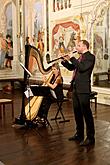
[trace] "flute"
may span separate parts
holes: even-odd
[[[63,55],[65,56],[54,59],[50,61],[48,61],[48,65],[49,64],[55,61],[62,59],[67,56],[69,55]],[[72,52],[74,53],[78,52],[76,51]]]

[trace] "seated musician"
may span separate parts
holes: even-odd
[[[63,93],[63,78],[62,80],[60,69],[58,64],[56,63],[57,64],[53,64],[52,67],[52,77],[50,81],[48,82],[46,79],[46,77],[43,77],[44,83],[48,86],[49,86],[51,90],[55,92],[54,93],[56,97],[56,99],[52,94],[53,92],[51,93],[50,91],[50,94],[45,97],[44,97],[38,112],[36,120],[39,122],[39,121],[45,124],[46,124],[46,121],[49,109],[53,101],[54,102],[55,100],[60,101],[62,101],[64,96]]]

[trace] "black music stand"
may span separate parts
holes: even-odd
[[[47,95],[51,94],[50,91],[50,87],[41,85],[30,85],[30,88],[34,96],[42,96],[46,97]]]
[[[30,91],[31,93],[30,87],[30,83],[29,79],[32,75],[21,62],[20,64],[22,68],[23,68],[27,75],[27,88],[26,86],[27,90],[28,99],[29,109],[29,120],[25,119],[25,125],[27,129],[24,133],[24,136],[28,130],[31,129],[36,133],[38,133],[42,138],[42,136],[38,130],[37,129],[37,123],[34,123],[31,119],[31,113],[30,100],[30,95],[31,97]],[[27,142],[28,144],[28,141]]]
[[[34,96],[39,96],[48,97],[46,96],[51,95],[50,87],[41,85],[42,86],[36,85],[31,85],[30,88]],[[53,129],[50,123],[46,117],[45,119],[46,121],[49,126],[50,126],[51,130],[53,130]]]

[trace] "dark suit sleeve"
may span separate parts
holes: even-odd
[[[71,59],[75,57],[73,57],[69,60],[71,61],[69,62],[66,60],[62,61],[61,64],[66,68],[71,71],[75,69],[76,69],[76,65],[73,64],[73,61],[75,60]]]
[[[83,56],[83,58],[80,62],[76,59],[75,58],[71,58],[70,60],[73,66],[78,69],[79,72],[84,72],[88,70],[90,68],[94,66],[95,60],[95,56],[91,54],[87,54],[89,55]]]

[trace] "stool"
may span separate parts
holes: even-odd
[[[91,91],[90,96],[90,100],[94,100],[95,104],[95,115],[97,112],[97,95],[98,93],[94,91]]]
[[[66,120],[64,115],[62,111],[62,104],[67,101],[69,100],[65,97],[64,97],[62,101],[60,101],[56,100],[57,106],[58,106],[57,111],[55,117],[55,118],[50,119],[53,120],[61,119],[61,117],[58,117],[59,112],[60,113],[63,119],[64,120],[59,121],[59,123],[67,122],[71,121],[67,119],[68,120]]]
[[[12,107],[12,118],[14,118],[14,111],[13,100],[9,99],[0,99],[0,118],[2,118],[2,109],[3,111],[3,116],[5,116],[5,106],[6,104],[10,104]]]

